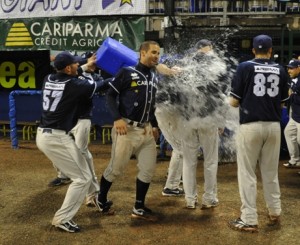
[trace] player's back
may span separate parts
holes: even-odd
[[[281,109],[280,105],[283,100],[286,99],[287,91],[287,76],[283,67],[268,59],[256,59],[248,61],[242,63],[238,66],[236,75],[233,82],[234,91],[240,98],[240,108],[241,112],[240,117],[240,122],[244,123],[256,121],[280,121],[281,113]]]
[[[75,125],[77,120],[76,115],[76,111],[78,106],[78,102],[80,97],[85,94],[88,96],[92,94],[95,86],[89,83],[84,80],[78,79],[61,73],[49,75],[45,78],[42,92],[43,102],[43,107],[40,126],[44,128],[48,128],[59,129],[67,131],[71,130]]]

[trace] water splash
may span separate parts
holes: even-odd
[[[237,62],[234,58],[226,56],[223,45],[222,50],[215,47],[213,52],[205,53],[197,53],[193,47],[189,51],[183,55],[170,56],[166,59],[165,63],[170,66],[175,65],[181,67],[182,71],[180,74],[170,77],[163,77],[160,82],[159,88],[157,94],[157,109],[156,114],[159,125],[168,142],[177,150],[181,150],[181,139],[187,140],[191,135],[191,130],[199,128],[205,128],[213,126],[217,128],[226,128],[232,133],[226,135],[226,145],[222,147],[231,148],[226,151],[235,152],[235,144],[233,136],[238,124],[238,110],[230,107],[228,103],[228,95],[233,74]]]

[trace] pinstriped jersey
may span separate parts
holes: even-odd
[[[111,86],[107,92],[108,100],[108,105],[113,116],[114,120],[120,119],[122,117],[135,121],[142,123],[145,122],[151,122],[153,126],[158,126],[154,115],[155,97],[158,81],[156,74],[153,70],[140,63],[135,67],[130,67],[122,68],[115,78],[110,84]],[[117,96],[119,104],[117,104],[116,100]]]
[[[232,82],[230,95],[239,100],[240,104],[239,108],[240,112],[240,124],[258,121],[281,121],[281,103],[288,99],[288,77],[283,67],[268,59],[255,59],[241,63],[237,68],[237,70]]]

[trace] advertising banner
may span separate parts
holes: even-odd
[[[42,84],[44,77],[52,71],[50,64],[50,54],[49,50],[39,51],[0,51],[0,91],[25,90],[38,90],[42,88]]]
[[[30,18],[43,17],[43,18],[48,17],[75,16],[109,15],[142,15],[146,13],[146,2],[148,1],[142,0],[25,0],[0,0],[0,19]]]
[[[31,50],[44,49],[55,50],[94,51],[98,49],[106,37],[112,37],[130,48],[137,51],[142,41],[144,41],[145,17],[111,18],[107,18],[67,17],[63,18],[44,18],[22,19],[16,19],[0,20],[0,27],[1,31],[0,40],[0,50]]]

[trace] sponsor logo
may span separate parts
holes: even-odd
[[[6,38],[5,45],[7,47],[27,47],[25,48],[36,46],[43,47],[47,46],[54,47],[99,47],[102,43],[104,38],[110,36],[116,36],[116,38],[121,44],[123,41],[123,35],[122,30],[118,21],[104,24],[97,23],[95,24],[87,23],[55,22],[47,21],[43,23],[37,21],[32,23],[27,28],[24,22],[15,22],[10,29]]]
[[[131,76],[133,80],[138,80],[139,78],[138,74],[134,72],[135,73],[131,73]]]
[[[131,87],[135,87],[138,86],[136,82],[137,81],[132,81],[131,83]]]
[[[19,64],[14,64],[13,62],[9,61],[5,61],[1,63],[0,64],[0,74],[1,72],[0,81],[0,87],[7,89],[10,89],[16,87],[14,86],[18,86],[22,89],[25,89],[36,88],[35,71],[35,66],[33,62],[29,61],[24,61]]]
[[[20,22],[17,22],[13,24],[7,36],[5,44],[6,47],[19,46],[33,46],[34,44],[29,32],[27,28],[24,23]]]

